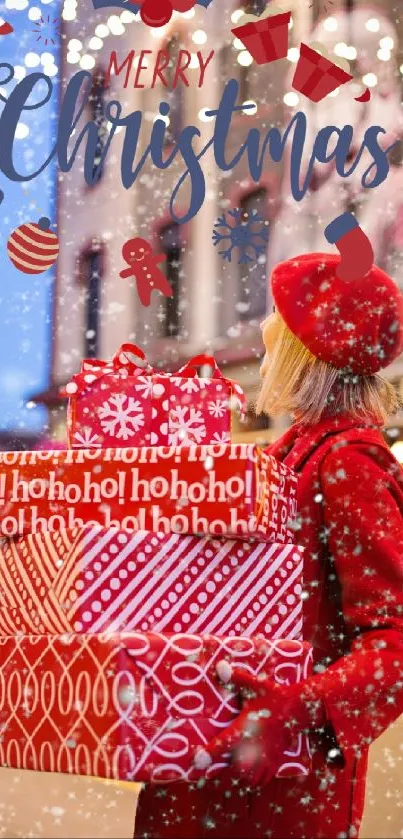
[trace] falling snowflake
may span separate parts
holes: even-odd
[[[212,238],[215,247],[228,239],[229,244],[224,250],[218,251],[224,260],[232,261],[232,254],[235,249],[239,250],[239,257],[238,264],[247,264],[257,260],[259,256],[264,255],[267,247],[269,233],[267,223],[256,209],[248,213],[241,209],[237,208],[227,212],[217,219],[214,228]],[[222,228],[223,232],[218,232]]]
[[[144,416],[141,403],[133,398],[123,394],[117,394],[110,397],[98,411],[103,431],[112,434],[118,439],[126,440],[133,436],[144,424]]]
[[[60,33],[60,22],[59,18],[51,18],[49,14],[47,17],[40,17],[38,21],[35,23],[35,27],[32,31],[37,35],[36,41],[43,41],[45,45],[51,44],[53,45],[57,43]]]
[[[208,403],[208,410],[209,414],[216,418],[220,418],[223,417],[228,409],[228,402],[224,400],[217,400]]]
[[[202,412],[192,407],[179,406],[170,412],[169,436],[169,444],[174,446],[194,444],[200,444],[206,436],[207,431],[204,422]]]
[[[75,432],[74,437],[73,448],[83,447],[90,448],[101,448],[101,443],[97,434],[94,434],[90,428],[86,427],[82,429],[82,432]]]

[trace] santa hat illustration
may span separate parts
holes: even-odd
[[[385,272],[372,263],[373,255],[370,243],[351,214],[344,214],[329,225],[325,236],[339,248],[340,256],[321,253],[305,254],[276,265],[271,280],[273,297],[277,310],[290,330],[314,356],[341,370],[364,375],[372,375],[392,363],[403,350],[403,296],[396,284]]]

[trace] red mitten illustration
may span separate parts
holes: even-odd
[[[341,255],[341,261],[336,272],[338,277],[343,280],[351,281],[364,276],[371,270],[374,260],[374,254],[372,246],[369,240],[355,218],[351,213],[345,213],[333,220],[325,231],[325,237],[330,244],[335,244]]]
[[[148,241],[140,237],[136,237],[127,241],[123,246],[122,251],[122,256],[130,266],[119,273],[122,278],[134,277],[136,279],[138,292],[141,303],[147,308],[150,304],[152,291],[156,289],[160,291],[167,297],[173,297],[173,292],[164,273],[158,266],[168,257],[163,253],[157,254],[153,254],[151,245]]]

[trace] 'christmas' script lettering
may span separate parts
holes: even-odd
[[[50,100],[53,90],[51,79],[44,73],[31,73],[19,82],[8,97],[1,93],[0,97],[5,103],[0,119],[0,169],[8,179],[19,182],[32,180],[42,172],[56,155],[60,171],[67,172],[73,167],[80,145],[85,144],[84,177],[88,185],[95,183],[99,178],[117,128],[125,129],[121,159],[121,180],[125,189],[131,188],[148,160],[158,169],[167,169],[178,157],[183,159],[184,170],[173,190],[170,200],[170,212],[173,220],[179,223],[189,222],[203,206],[206,190],[206,182],[201,160],[212,146],[217,167],[223,171],[233,170],[245,154],[251,178],[258,183],[265,165],[267,153],[275,163],[281,163],[287,144],[291,142],[290,167],[290,180],[292,195],[296,201],[302,201],[309,187],[313,170],[317,163],[332,164],[341,178],[347,178],[357,169],[365,149],[373,160],[363,173],[361,179],[362,186],[368,189],[375,188],[385,180],[389,171],[388,153],[393,149],[396,143],[385,149],[381,147],[380,136],[386,134],[385,129],[377,125],[368,127],[358,151],[352,125],[322,127],[314,141],[305,175],[301,182],[302,163],[307,135],[307,116],[300,111],[293,117],[283,133],[273,126],[262,139],[260,129],[251,128],[244,143],[233,157],[229,158],[226,146],[233,114],[249,106],[236,104],[239,91],[238,81],[232,79],[226,83],[218,109],[206,113],[215,118],[212,136],[200,151],[196,151],[193,144],[202,134],[194,125],[185,126],[174,144],[166,154],[166,117],[170,110],[169,103],[160,102],[158,115],[152,126],[149,142],[140,159],[136,160],[142,123],[142,112],[138,110],[123,116],[121,103],[113,99],[106,104],[104,116],[110,126],[99,161],[98,125],[88,120],[80,130],[79,123],[85,109],[92,86],[92,75],[86,71],[79,71],[71,78],[61,102],[60,117],[56,142],[49,156],[35,172],[17,171],[13,157],[16,129],[24,110],[36,110],[44,107]],[[188,179],[190,183],[188,204],[183,215],[178,215],[175,207],[183,204],[179,199],[182,188]],[[8,76],[0,81],[3,88],[14,77],[14,70],[10,64],[0,63],[0,70],[7,69]],[[38,99],[38,87],[47,90],[43,97]],[[74,133],[74,146],[71,150],[68,143]],[[30,104],[30,99],[35,90],[37,100]],[[352,163],[350,158],[353,148],[355,153]],[[95,165],[97,154],[99,162]]]

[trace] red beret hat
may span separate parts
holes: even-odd
[[[403,296],[395,283],[385,272],[374,265],[366,275],[353,280],[344,280],[337,276],[336,270],[340,264],[340,256],[316,253],[299,256],[281,263],[274,269],[271,280],[273,297],[276,307],[289,329],[315,357],[328,363],[339,369],[356,373],[370,375],[389,365],[403,351]]]

